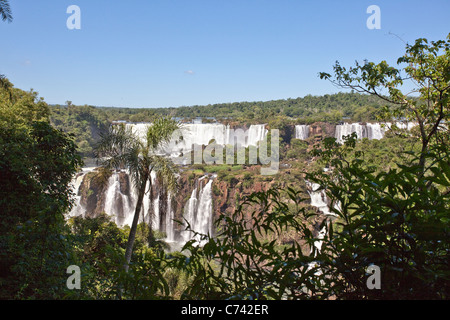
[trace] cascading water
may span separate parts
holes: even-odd
[[[153,195],[153,200],[150,202],[150,183],[148,182],[146,188],[141,210],[139,222],[144,222],[149,223],[151,214],[152,229],[166,232],[166,241],[184,243],[194,238],[192,232],[182,231],[178,237],[176,227],[178,226],[175,222],[176,214],[172,204],[172,194],[160,193],[158,182],[154,173],[151,176]],[[131,226],[134,217],[135,209],[137,202],[137,192],[131,183],[128,173],[124,171],[120,172],[114,172],[109,178],[106,186],[103,190],[103,195],[98,195],[98,199],[104,198],[102,210],[108,214],[119,227]],[[205,176],[198,180],[189,200],[185,207],[184,217],[193,231],[204,234],[212,234],[213,230],[212,183],[215,176],[211,177]],[[68,217],[80,216],[85,217],[86,211],[81,204],[81,195],[76,197],[76,205],[68,215]],[[86,174],[80,174],[74,179],[73,186],[75,194],[79,194],[79,189]],[[91,216],[95,215],[90,211]]]
[[[309,132],[310,126],[306,125],[296,125],[295,128],[295,137],[296,139],[305,140],[309,137]]]
[[[383,138],[384,136],[384,131],[380,124],[378,123],[368,123],[366,126],[367,134],[367,138],[370,140],[375,139],[379,140]]]
[[[248,135],[247,142],[245,146],[245,147],[252,146],[257,146],[259,142],[264,140],[268,132],[269,131],[265,129],[265,125],[251,125],[248,131]]]
[[[307,192],[309,193],[311,200],[311,206],[315,207],[325,215],[329,215],[336,216],[335,214],[331,212],[329,208],[328,201],[325,191],[326,190],[316,191],[320,188],[320,184],[312,183],[308,181],[306,181],[307,186],[312,190]]]
[[[335,138],[337,139],[337,142],[342,144],[344,141],[343,137],[353,133],[357,133],[357,138],[360,139],[366,138],[370,140],[376,139],[378,140],[383,138],[386,131],[391,129],[392,123],[388,122],[383,125],[379,123],[368,123],[364,125],[357,123],[346,123],[341,125],[337,125],[336,128]],[[418,123],[410,122],[395,122],[396,126],[401,129],[411,130]]]
[[[93,171],[95,168],[92,167],[82,168],[82,172],[78,173],[75,178],[71,183],[72,189],[75,195],[75,202],[73,207],[71,211],[69,212],[68,217],[75,217],[80,216],[84,217],[86,213],[85,209],[81,203],[80,187],[86,174]]]
[[[405,129],[409,131],[410,130],[416,126],[419,125],[415,122],[395,122],[396,127],[400,129]],[[388,122],[384,124],[387,129],[391,129],[392,128],[392,124],[391,122]]]
[[[81,196],[79,193],[79,189],[83,180],[84,176],[84,173],[82,173],[78,175],[77,176],[72,183],[72,189],[75,194],[75,201],[74,205],[72,209],[69,213],[68,217],[84,216],[85,212],[85,210],[82,205],[81,202]]]
[[[212,235],[212,222],[213,224],[212,217],[212,186],[213,180],[211,179],[201,191],[199,197],[199,201],[197,209],[197,215],[195,221],[193,225],[193,229],[199,233]]]
[[[192,223],[195,218],[195,217],[197,210],[197,186],[193,191],[185,209],[184,220],[185,218],[187,225],[188,223],[192,229],[193,227]],[[181,233],[181,237],[185,243],[191,239],[191,232],[184,229]]]
[[[363,137],[363,126],[357,123],[356,124],[352,124],[344,123],[346,124],[336,126],[336,133],[335,137],[336,137],[338,143],[344,143],[344,137],[353,134],[351,133],[356,133],[358,139],[362,139]]]
[[[259,142],[264,140],[267,135],[268,131],[263,124],[252,125],[246,130],[237,129],[233,130],[227,125],[217,123],[213,124],[202,124],[195,123],[193,124],[183,124],[179,132],[181,133],[182,139],[174,139],[167,144],[160,152],[170,155],[177,156],[181,153],[184,153],[192,151],[192,145],[207,145],[213,140],[220,145],[239,145],[244,147],[257,146]],[[141,139],[145,139],[146,131],[151,124],[140,123],[138,124],[126,124],[127,128],[131,128]]]
[[[336,130],[335,137],[338,143],[344,143],[344,137],[353,134],[351,133],[356,133],[357,139],[361,139],[366,138],[370,140],[376,139],[378,140],[384,138],[384,131],[379,123],[369,123],[364,125],[357,123],[347,123],[336,126]]]
[[[134,214],[135,205],[133,199],[122,191],[119,173],[115,172],[110,176],[108,183],[108,187],[106,192],[105,203],[104,209],[105,213],[114,218],[115,221],[118,226],[122,227],[125,225],[131,225],[133,220]]]
[[[199,187],[195,187],[185,208],[184,218],[186,221],[186,228],[189,224],[190,230],[183,230],[181,233],[181,239],[186,242],[194,238],[198,241],[201,242],[200,236],[195,236],[193,233],[206,234],[212,235],[213,220],[212,193],[212,187],[213,179],[210,179],[203,188],[203,180],[209,176],[205,176],[197,181]]]
[[[315,207],[327,217],[331,216],[332,218],[337,216],[335,213],[331,212],[325,190],[318,191],[321,185],[307,181],[306,180],[306,184],[310,190],[308,192],[310,196],[311,200],[311,206]],[[317,250],[317,252],[320,252],[322,245],[322,239],[326,236],[327,232],[326,227],[321,229],[316,237],[318,240],[314,242],[314,246]],[[339,205],[335,205],[334,208],[339,209]]]
[[[170,192],[169,193],[167,199],[167,203],[166,224],[166,229],[167,241],[170,242],[175,242],[175,231],[174,233],[175,227],[175,223],[174,221],[175,217],[174,212],[172,208],[172,196]]]

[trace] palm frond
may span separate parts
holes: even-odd
[[[167,191],[172,192],[176,192],[178,185],[178,167],[168,158],[162,156],[154,155],[151,158],[152,171],[156,173],[156,178],[160,181],[162,181],[162,185],[166,188]]]
[[[101,138],[95,147],[95,156],[103,163],[107,164],[111,168],[119,168],[127,165],[126,160],[132,155],[136,155],[141,143],[139,139],[134,135],[130,128],[128,128],[123,125],[111,125],[106,133],[100,133]]]
[[[152,125],[148,127],[147,134],[147,147],[154,152],[160,147],[164,146],[164,144],[168,143],[171,139],[173,135],[176,130],[180,129],[180,124],[176,121],[166,117],[162,117],[155,120]]]
[[[0,15],[3,21],[12,22],[13,18],[12,16],[12,12],[8,0],[0,0]]]

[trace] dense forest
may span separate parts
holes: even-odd
[[[200,117],[204,123],[218,121],[224,123],[232,122],[246,124],[268,123],[273,128],[282,129],[284,125],[305,124],[319,122],[338,123],[343,121],[350,122],[362,122],[375,121],[381,110],[382,106],[386,104],[372,96],[356,93],[340,93],[324,96],[313,96],[309,95],[303,98],[270,101],[266,102],[247,102],[172,108],[156,108],[146,109],[82,106],[74,106],[69,100],[65,106],[55,105],[50,106],[50,119],[53,125],[57,128],[74,135],[82,157],[93,157],[93,148],[101,133],[114,121],[141,122],[152,122],[156,116],[169,116],[182,121],[190,121]]]

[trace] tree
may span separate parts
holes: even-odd
[[[341,88],[350,89],[377,97],[390,104],[384,108],[382,117],[384,121],[409,121],[417,123],[419,128],[417,138],[422,142],[419,164],[424,170],[425,160],[431,144],[436,141],[444,139],[448,144],[448,136],[443,134],[446,130],[445,124],[450,120],[449,104],[450,86],[450,33],[446,40],[432,41],[429,45],[427,39],[420,38],[416,40],[414,45],[407,45],[405,54],[397,60],[397,65],[406,64],[403,68],[398,69],[390,66],[384,61],[377,64],[365,60],[363,65],[356,63],[356,67],[344,68],[337,61],[334,67],[335,77],[331,78],[330,74],[323,72],[319,73],[321,79],[327,79]],[[404,93],[400,90],[407,83],[413,86],[409,93]]]
[[[3,21],[5,21],[12,22],[13,18],[12,16],[12,12],[10,8],[9,1],[7,0],[0,0],[0,15]]]
[[[403,69],[396,69],[383,62],[376,64],[369,62],[347,69],[336,63],[334,79],[328,73],[320,73],[321,78],[326,79],[343,88],[348,88],[380,98],[388,103],[383,112],[384,121],[414,121],[419,129],[409,131],[393,127],[393,131],[415,137],[419,145],[418,152],[410,151],[411,160],[405,159],[397,163],[396,167],[380,171],[365,158],[365,153],[355,149],[356,136],[349,137],[344,146],[337,145],[333,139],[327,139],[322,147],[315,151],[315,155],[320,156],[324,165],[333,169],[326,173],[321,170],[306,176],[311,180],[321,185],[331,202],[331,209],[337,217],[333,226],[332,220],[326,221],[328,235],[323,243],[319,258],[327,289],[339,298],[355,299],[370,298],[395,299],[448,299],[450,278],[448,267],[449,260],[450,208],[450,165],[448,120],[450,116],[449,104],[450,82],[450,34],[448,40],[428,43],[427,39],[417,39],[414,45],[407,45],[405,56],[398,58],[398,64],[407,63]],[[367,285],[367,268],[374,264],[380,268],[382,279],[382,290],[372,290]],[[413,88],[410,93],[403,93],[401,89],[407,79],[412,82]]]
[[[71,250],[65,236],[64,213],[70,210],[72,204],[70,183],[77,169],[82,164],[72,137],[52,127],[48,119],[48,105],[41,99],[37,99],[37,92],[17,90],[6,78],[2,80],[9,86],[0,87],[0,249],[0,280],[2,286],[1,298],[56,298],[61,292],[61,273],[67,268]]]
[[[97,147],[97,156],[101,161],[101,165],[106,168],[111,169],[124,168],[128,169],[138,193],[138,197],[133,220],[125,252],[125,270],[128,270],[131,259],[137,228],[147,184],[150,184],[149,196],[152,201],[151,174],[153,171],[164,187],[171,191],[175,190],[177,185],[176,168],[172,161],[165,157],[157,154],[157,150],[165,144],[169,142],[175,130],[179,129],[179,125],[176,121],[166,118],[157,118],[147,129],[145,139],[141,140],[132,130],[131,128],[124,125],[115,125],[111,126],[107,134],[103,135]],[[151,228],[151,218],[150,220],[150,230]]]

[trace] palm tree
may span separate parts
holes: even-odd
[[[0,15],[3,21],[5,21],[12,22],[13,18],[12,17],[12,12],[10,8],[9,1],[7,0],[0,0]]]
[[[124,267],[127,272],[131,259],[137,228],[147,184],[150,183],[150,190],[149,194],[150,200],[152,200],[151,175],[153,171],[156,175],[158,180],[162,182],[164,187],[169,191],[175,191],[177,184],[177,169],[173,162],[169,159],[163,156],[157,154],[157,150],[171,140],[172,135],[180,126],[177,122],[168,118],[158,118],[153,124],[148,126],[145,139],[141,139],[133,132],[131,128],[124,125],[115,125],[111,126],[107,134],[102,136],[100,141],[96,148],[96,156],[100,160],[102,167],[109,169],[127,168],[132,179],[135,188],[137,189],[138,197],[133,220],[127,244],[125,256],[126,263]],[[150,218],[150,233],[152,236],[151,223]]]

